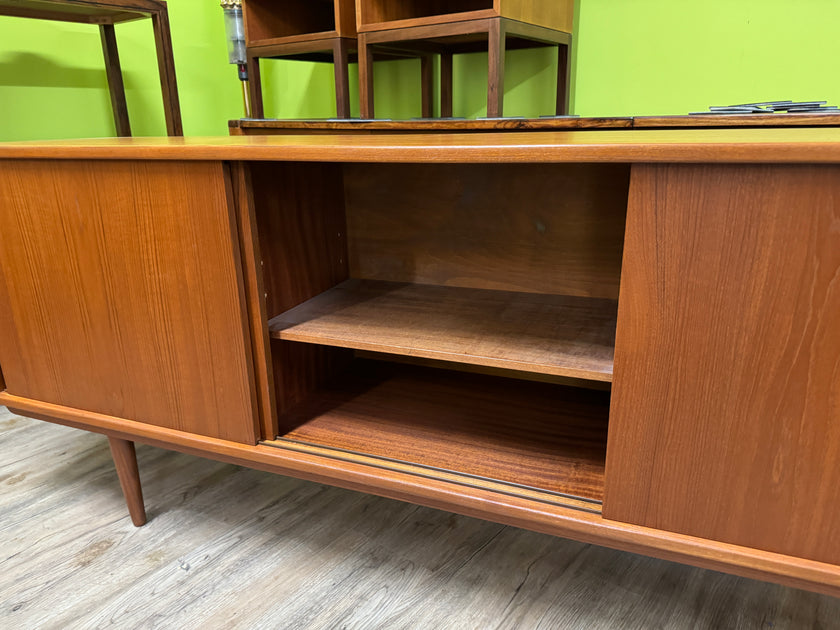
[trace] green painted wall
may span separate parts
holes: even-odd
[[[683,113],[716,104],[783,98],[802,99],[821,98],[840,105],[840,88],[835,80],[840,64],[840,42],[834,32],[840,20],[840,3],[835,0],[707,0],[700,2],[665,0],[577,0],[573,109],[580,115],[611,115]],[[2,17],[0,21],[0,140],[106,136],[114,134],[97,27]],[[226,63],[221,12],[214,0],[170,0],[169,5],[185,131],[189,135],[226,135],[228,119],[243,115],[236,70]],[[165,134],[150,22],[146,20],[116,26],[134,135]],[[266,115],[280,118],[334,116],[332,69],[327,65],[265,61]],[[510,52],[508,60],[506,115],[534,116],[551,112],[555,70],[555,53],[546,49]],[[398,118],[419,116],[419,61],[377,63],[377,115]],[[455,116],[484,116],[486,55],[465,55],[455,60]],[[357,100],[354,68],[351,99]]]

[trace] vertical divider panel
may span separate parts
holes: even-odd
[[[241,162],[235,162],[228,165],[229,194],[231,202],[231,207],[235,209],[242,265],[245,298],[251,330],[252,352],[254,363],[257,404],[259,413],[259,433],[257,437],[263,439],[276,437],[277,431],[277,418],[270,344],[268,332],[264,283],[261,269],[263,262],[257,230],[252,184],[249,165]]]
[[[620,521],[832,564],[840,564],[840,502],[836,501],[840,478],[840,326],[840,168],[834,165],[678,165],[633,165],[616,339],[615,368],[607,454],[604,517]]]
[[[265,290],[266,316],[269,320],[348,279],[347,232],[345,214],[343,168],[341,164],[317,163],[279,163],[253,162],[249,166]],[[279,431],[283,432],[283,415],[323,384],[352,358],[352,351],[274,340],[271,350]]]

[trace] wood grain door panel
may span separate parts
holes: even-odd
[[[238,247],[223,166],[220,162],[30,161],[0,163],[0,361],[10,394],[199,434],[250,443],[256,442],[253,380]]]
[[[606,476],[604,515],[608,518],[840,565],[840,193],[840,166],[681,165],[633,166],[622,278]]]

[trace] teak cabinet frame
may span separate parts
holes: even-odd
[[[172,141],[0,146],[0,240],[0,364],[4,381],[0,402],[19,413],[107,434],[134,522],[145,520],[131,442],[137,441],[467,514],[540,531],[837,595],[840,591],[840,547],[834,533],[840,515],[831,496],[840,483],[837,450],[840,288],[840,203],[840,135],[834,130],[594,132],[429,136],[231,138],[210,143]]]

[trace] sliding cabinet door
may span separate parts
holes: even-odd
[[[215,162],[59,161],[15,161],[0,163],[0,359],[8,395],[199,434],[250,443],[256,442],[253,376],[235,223],[223,164]]]
[[[613,392],[607,460],[604,514],[608,518],[840,565],[840,197],[840,166],[775,165],[640,165],[633,168],[618,321]]]

